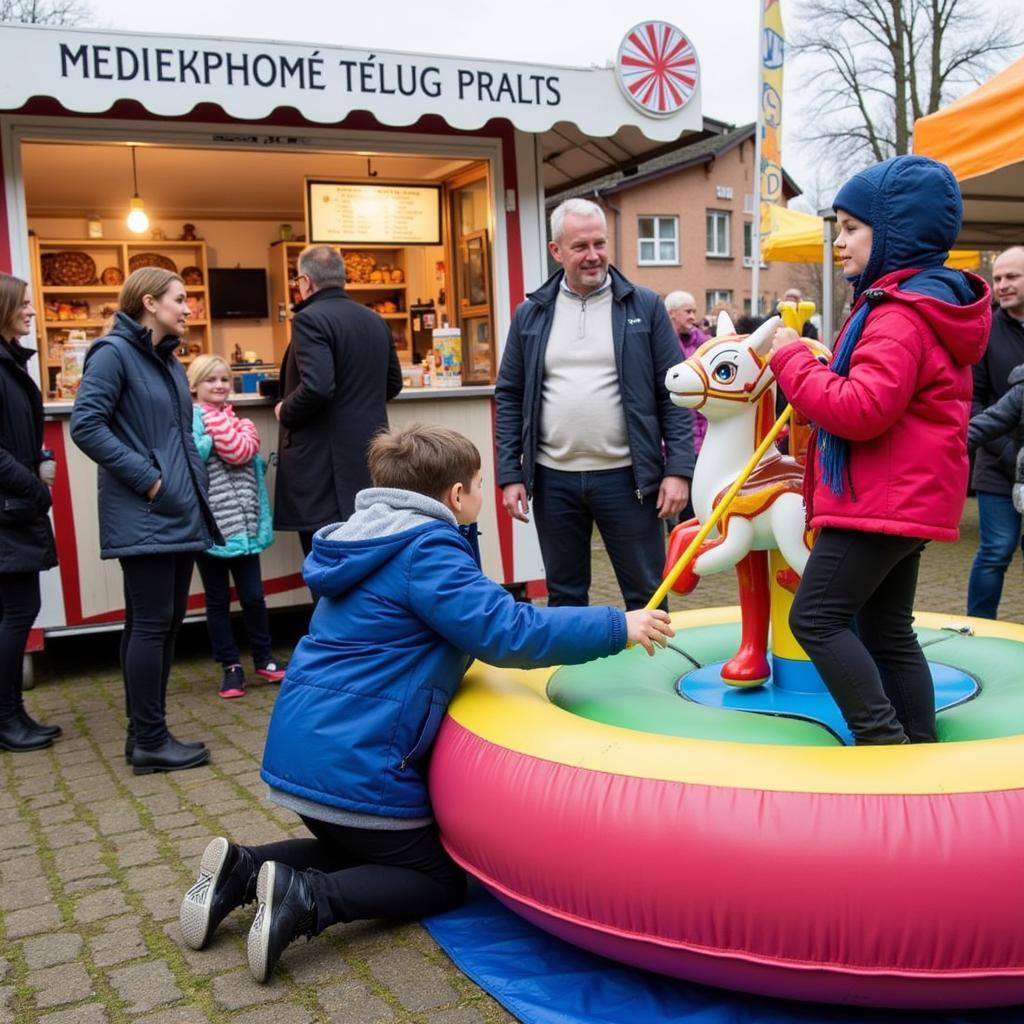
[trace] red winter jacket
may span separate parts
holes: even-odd
[[[774,375],[796,410],[827,431],[849,441],[848,476],[843,494],[837,496],[821,482],[816,458],[809,458],[805,483],[810,527],[834,527],[955,542],[967,488],[968,468],[966,437],[972,390],[971,365],[980,359],[987,344],[991,318],[989,287],[979,276],[967,274],[977,299],[962,307],[923,294],[898,290],[898,283],[915,274],[916,270],[900,270],[879,278],[869,291],[882,290],[887,294],[870,312],[852,356],[849,377],[843,377],[818,362],[808,348],[798,342],[784,346],[770,360]],[[862,294],[854,310],[867,300]]]

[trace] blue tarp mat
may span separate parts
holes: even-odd
[[[994,1010],[954,1011],[900,1011],[850,1008],[775,1000],[692,984],[621,965],[561,942],[513,914],[487,893],[475,886],[467,903],[453,911],[423,920],[425,927],[461,971],[525,1024],[662,1024],[669,1021],[690,1024],[974,1024],[1023,1024],[1024,1006]]]

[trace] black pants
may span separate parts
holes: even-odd
[[[233,632],[230,611],[230,584],[233,577],[255,667],[261,667],[271,660],[272,655],[267,608],[265,602],[258,554],[225,558],[201,553],[196,560],[206,596],[206,621],[215,659],[224,667],[240,663],[240,654]]]
[[[790,626],[834,698],[858,744],[892,744],[904,742],[932,742],[936,741],[934,691],[931,673],[913,629],[913,607],[921,555],[925,540],[849,530],[824,528],[813,547],[790,613]]]
[[[125,623],[121,644],[121,660],[125,689],[126,714],[134,728],[136,747],[153,750],[169,736],[165,720],[167,684],[174,653],[176,637],[186,612],[188,592],[195,557],[192,552],[124,557],[120,561],[124,577]]]
[[[41,608],[40,575],[38,571],[0,574],[0,722],[10,719],[22,705],[23,659],[27,638]]]
[[[601,534],[628,611],[644,607],[661,583],[665,556],[665,533],[656,508],[656,494],[638,501],[632,467],[586,472],[565,472],[538,465],[535,471],[533,505],[537,531],[547,581],[549,606],[587,606],[591,581],[591,537],[595,522]]]
[[[451,909],[464,899],[466,891],[465,873],[448,856],[441,844],[436,823],[425,827],[393,831],[355,828],[333,824],[302,816],[303,823],[316,838],[287,840],[249,848],[257,867],[272,860],[307,873],[316,903],[316,934],[335,923],[366,919],[409,920]]]

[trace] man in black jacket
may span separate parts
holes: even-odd
[[[313,534],[324,525],[345,520],[353,512],[355,493],[371,485],[365,457],[372,437],[389,426],[385,402],[401,392],[402,374],[389,327],[379,315],[345,295],[345,264],[338,250],[328,245],[308,246],[298,257],[296,282],[303,300],[295,306],[291,342],[281,365],[282,399],[274,409],[280,424],[274,522],[275,529],[297,531],[305,553],[310,551]]]
[[[664,383],[666,371],[681,360],[678,338],[659,295],[631,283],[608,264],[606,221],[601,207],[587,200],[569,199],[552,213],[550,253],[563,267],[516,309],[504,351],[495,392],[498,477],[505,509],[515,518],[527,522],[531,496],[551,605],[587,605],[591,573],[590,538],[595,521],[604,541],[628,610],[643,607],[660,583],[664,557],[663,519],[675,517],[687,502],[694,461],[690,411],[673,406]]]
[[[1021,537],[1021,515],[1014,509],[1011,496],[1015,475],[1016,452],[1024,439],[1009,433],[977,448],[972,482],[978,498],[980,542],[969,577],[967,611],[970,616],[996,619],[1005,573],[1018,547],[1024,550],[1024,541]],[[1024,363],[1024,247],[1015,246],[1002,253],[993,264],[993,291],[999,306],[993,316],[989,343],[984,356],[973,368],[974,383],[972,417],[995,403],[1009,390],[1008,376],[1015,367]]]

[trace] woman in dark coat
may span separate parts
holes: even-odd
[[[166,270],[147,266],[132,273],[124,284],[110,332],[90,346],[71,420],[71,437],[97,465],[101,558],[118,558],[124,574],[125,622],[121,651],[129,731],[125,752],[136,774],[187,769],[206,763],[210,754],[204,743],[181,743],[168,731],[165,712],[167,687],[177,633],[184,618],[195,555],[212,545],[217,532],[206,500],[207,476],[192,434],[192,402],[184,370],[173,354],[185,333],[190,312],[182,278]]]
[[[21,345],[19,339],[29,334],[34,313],[26,281],[0,273],[0,749],[12,751],[32,750],[50,746],[61,730],[57,725],[42,725],[30,718],[22,703],[22,675],[24,651],[28,634],[40,610],[40,572],[57,565],[53,533],[47,513],[51,503],[48,483],[52,483],[53,462],[42,460],[43,409],[40,391],[25,368],[35,351]]]

